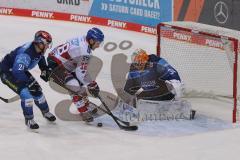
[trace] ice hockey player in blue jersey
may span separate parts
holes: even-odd
[[[35,103],[41,111],[44,118],[45,118],[49,121],[55,121],[56,117],[51,113],[49,111],[49,107],[39,84],[31,74],[29,71],[33,68],[38,64],[41,71],[41,78],[46,81],[49,75],[50,71],[47,65],[45,60],[44,55],[47,49],[51,47],[52,41],[52,37],[48,32],[44,31],[39,31],[35,33],[34,40],[19,47],[14,50],[10,53],[6,55],[0,63],[1,72],[0,75],[2,82],[20,96],[21,101],[21,105],[25,119],[25,124],[31,129],[38,129],[39,125],[34,121],[33,107],[33,103]]]
[[[138,99],[162,101],[175,99],[181,97],[182,91],[182,85],[180,77],[178,73],[165,59],[152,54],[153,55],[148,55],[145,50],[141,49],[137,49],[132,55],[132,62],[126,83],[124,89],[128,94],[134,95],[141,89],[141,93],[137,95]]]

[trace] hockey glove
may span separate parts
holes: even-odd
[[[40,78],[44,80],[46,82],[50,81],[49,80],[50,75],[51,76],[52,71],[49,67],[48,69],[42,70],[41,73]]]
[[[33,80],[35,81],[30,81],[32,82],[28,83],[27,87],[30,93],[34,96],[38,96],[42,94],[42,89],[36,80]]]
[[[98,97],[100,90],[98,84],[94,81],[93,80],[90,84],[89,83],[87,87],[89,92],[93,97]]]

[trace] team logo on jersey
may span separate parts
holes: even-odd
[[[155,87],[156,85],[156,84],[155,80],[150,80],[152,81],[145,81],[141,82],[141,86],[144,87]]]

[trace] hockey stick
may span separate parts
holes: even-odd
[[[119,118],[115,116],[114,116],[117,120],[126,125],[129,126],[131,125],[130,122],[124,121]],[[107,114],[108,114],[108,111],[98,106],[97,108],[101,110],[103,112]]]
[[[106,113],[112,117],[112,118],[116,123],[119,127],[121,129],[128,131],[134,131],[138,129],[138,127],[136,126],[131,126],[130,127],[129,122],[126,122],[129,124],[126,126],[121,125],[118,121],[120,119],[113,115],[113,114],[105,103],[102,99],[100,95],[98,95],[98,97],[101,102],[104,106],[107,111],[108,112],[104,112]],[[122,120],[119,122],[124,122],[126,121],[122,121]]]
[[[16,101],[20,99],[19,95],[15,95],[14,97],[8,99],[6,98],[0,97],[1,100],[6,103],[11,103]],[[31,81],[31,85],[30,83],[29,86],[27,87],[29,87],[33,86],[36,81],[35,79],[32,83]]]
[[[137,130],[137,126],[130,126],[130,123],[122,120],[112,114],[112,113],[105,103],[103,102],[101,98],[98,97],[104,106],[107,110],[104,109],[98,106],[96,107],[105,113],[111,116],[120,128],[126,130]],[[79,94],[69,89],[63,84],[61,79],[58,79],[58,82],[54,80],[55,79],[51,77],[52,82],[56,83],[56,84],[70,92],[74,94]],[[53,75],[57,78],[59,77],[53,73],[51,74]],[[121,125],[119,122],[120,122],[126,125],[126,126]]]
[[[7,99],[0,97],[1,100],[6,103],[9,103],[9,99]]]
[[[17,95],[13,97],[8,99],[1,97],[0,98],[3,102],[7,103],[11,103],[16,101],[19,100],[19,96]]]
[[[0,98],[3,102],[7,103],[11,103],[16,101],[19,100],[19,96],[17,95],[13,97],[8,99],[1,97]]]

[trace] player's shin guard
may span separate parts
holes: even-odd
[[[41,111],[42,113],[46,113],[49,112],[49,107],[44,96],[43,95],[39,97],[35,97],[34,99],[36,99],[34,101],[35,103]]]
[[[25,122],[26,126],[30,128],[31,129],[38,129],[39,127],[39,125],[35,122],[33,118],[34,118],[33,113],[33,99],[31,98],[27,99],[21,101],[21,105],[25,119]]]
[[[41,111],[44,118],[45,118],[49,121],[55,121],[56,119],[56,118],[53,114],[49,112],[49,107],[47,103],[44,95],[41,96],[37,98],[36,97],[34,101],[35,103]]]
[[[31,97],[30,99],[26,99],[21,101],[21,105],[25,119],[33,119],[34,118],[33,111],[33,100]]]
[[[31,129],[38,129],[39,127],[39,125],[35,122],[33,118],[34,118],[33,111],[33,99],[28,89],[26,88],[25,88],[21,90],[19,96],[20,94],[21,101],[21,105],[25,119],[25,122],[26,126],[30,128]]]

